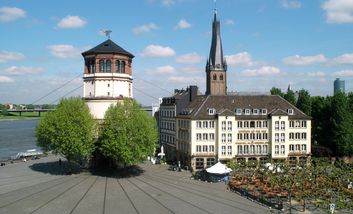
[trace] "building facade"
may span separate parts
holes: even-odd
[[[274,95],[240,96],[241,95],[227,96],[212,96],[200,96],[187,108],[188,110],[177,116],[176,122],[177,146],[178,159],[185,165],[189,166],[195,170],[203,169],[212,165],[217,161],[223,161],[231,159],[241,162],[256,161],[260,163],[265,163],[272,160],[279,161],[283,161],[287,160],[296,163],[307,160],[311,153],[311,119],[303,113],[281,97]]]
[[[82,53],[85,61],[83,81],[84,82],[83,91],[83,97],[89,108],[91,113],[95,119],[104,119],[104,115],[109,106],[115,104],[125,98],[133,98],[132,83],[133,82],[132,75],[132,60],[134,56],[113,42],[112,40],[108,39],[94,48]]]
[[[338,93],[339,92],[345,93],[345,81],[343,80],[338,79],[340,78],[336,78],[336,80],[334,82],[334,94]]]
[[[160,145],[164,147],[167,161],[177,161],[176,150],[176,115],[180,114],[181,110],[185,110],[186,107],[194,100],[198,93],[198,86],[191,86],[184,90],[175,90],[173,96],[169,97],[165,97],[163,98],[159,108],[159,112],[158,116],[159,120]]]

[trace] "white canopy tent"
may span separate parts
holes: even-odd
[[[231,172],[233,170],[229,168],[226,165],[219,162],[209,168],[208,168],[205,170],[209,173],[216,174],[226,174]]]

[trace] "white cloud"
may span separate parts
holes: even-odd
[[[225,21],[225,25],[234,25],[235,24],[234,20],[230,19],[228,19]]]
[[[353,76],[353,70],[341,70],[343,71],[336,72],[335,71],[334,76],[343,77],[349,77]]]
[[[60,44],[58,45],[52,45],[48,46],[48,48],[50,51],[50,53],[56,57],[61,58],[73,58],[80,57],[82,52],[87,49],[87,47],[83,48],[77,48],[71,45],[64,44]]]
[[[17,19],[22,18],[26,16],[26,12],[22,9],[14,7],[1,7],[0,10],[0,22],[8,22],[13,21]]]
[[[168,79],[168,81],[175,83],[182,84],[184,84],[190,81],[190,78],[189,77],[179,76],[170,76]]]
[[[186,29],[191,27],[191,24],[184,19],[181,19],[177,24],[175,27],[175,29]]]
[[[1,51],[0,54],[0,63],[5,63],[11,60],[20,60],[24,58],[24,55],[21,53],[11,52],[5,51]]]
[[[335,64],[353,64],[353,53],[345,53],[347,54],[343,54],[333,59],[332,62]]]
[[[310,77],[323,77],[327,75],[323,72],[317,71],[319,72],[309,72],[308,75]]]
[[[146,70],[146,73],[150,75],[167,75],[174,74],[175,72],[175,68],[169,65],[165,65],[167,66],[162,66],[152,69],[150,69]]]
[[[249,69],[242,71],[242,75],[245,76],[253,77],[256,76],[268,76],[281,74],[281,72],[279,68],[271,66],[264,66],[258,69]]]
[[[301,8],[302,5],[300,1],[298,0],[281,0],[280,2],[282,7],[290,9],[294,9]]]
[[[322,5],[323,10],[327,11],[326,12],[326,22],[329,23],[340,23],[338,24],[345,23],[353,23],[353,1],[351,0],[326,0]]]
[[[323,63],[327,61],[327,58],[322,54],[318,54],[320,55],[308,56],[298,56],[300,55],[291,56],[284,58],[283,61],[285,64],[292,65],[300,66],[305,65],[320,63]]]
[[[157,25],[153,24],[155,23],[151,23],[149,24],[143,25],[133,28],[133,33],[138,34],[149,32],[152,32],[150,31],[154,30],[158,29]]]
[[[5,76],[0,76],[0,83],[7,83],[14,82],[14,80],[9,77]]]
[[[23,66],[19,67],[15,66],[12,66],[5,70],[5,71],[10,74],[13,75],[19,75],[34,74],[38,74],[42,72],[43,72],[43,68],[37,67],[27,67]]]
[[[169,6],[167,7],[174,5],[175,4],[175,0],[161,0],[161,1],[164,6]]]
[[[61,19],[57,25],[60,28],[79,28],[84,27],[87,23],[86,21],[78,16],[73,16],[69,15]]]
[[[190,53],[178,56],[176,59],[176,62],[180,63],[189,64],[193,64],[200,63],[203,59],[203,57],[195,52],[191,53]]]
[[[159,45],[150,45],[146,47],[141,54],[142,57],[166,57],[173,56],[175,55],[175,51],[171,48],[167,46],[168,47],[164,47]]]
[[[256,64],[257,63],[253,61],[251,55],[247,52],[241,52],[233,55],[229,55],[225,56],[226,60],[228,65],[233,65],[248,66],[252,66]]]

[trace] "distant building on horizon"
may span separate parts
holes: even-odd
[[[336,80],[334,82],[334,94],[338,93],[340,91],[343,93],[345,93],[345,80],[340,80],[340,78],[336,78]]]

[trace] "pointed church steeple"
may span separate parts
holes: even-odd
[[[222,45],[220,30],[220,22],[217,17],[217,12],[215,8],[213,21],[212,26],[212,38],[211,47],[210,51],[209,58],[206,65],[206,95],[226,95],[226,77],[227,65],[225,60],[223,56],[223,52]]]

